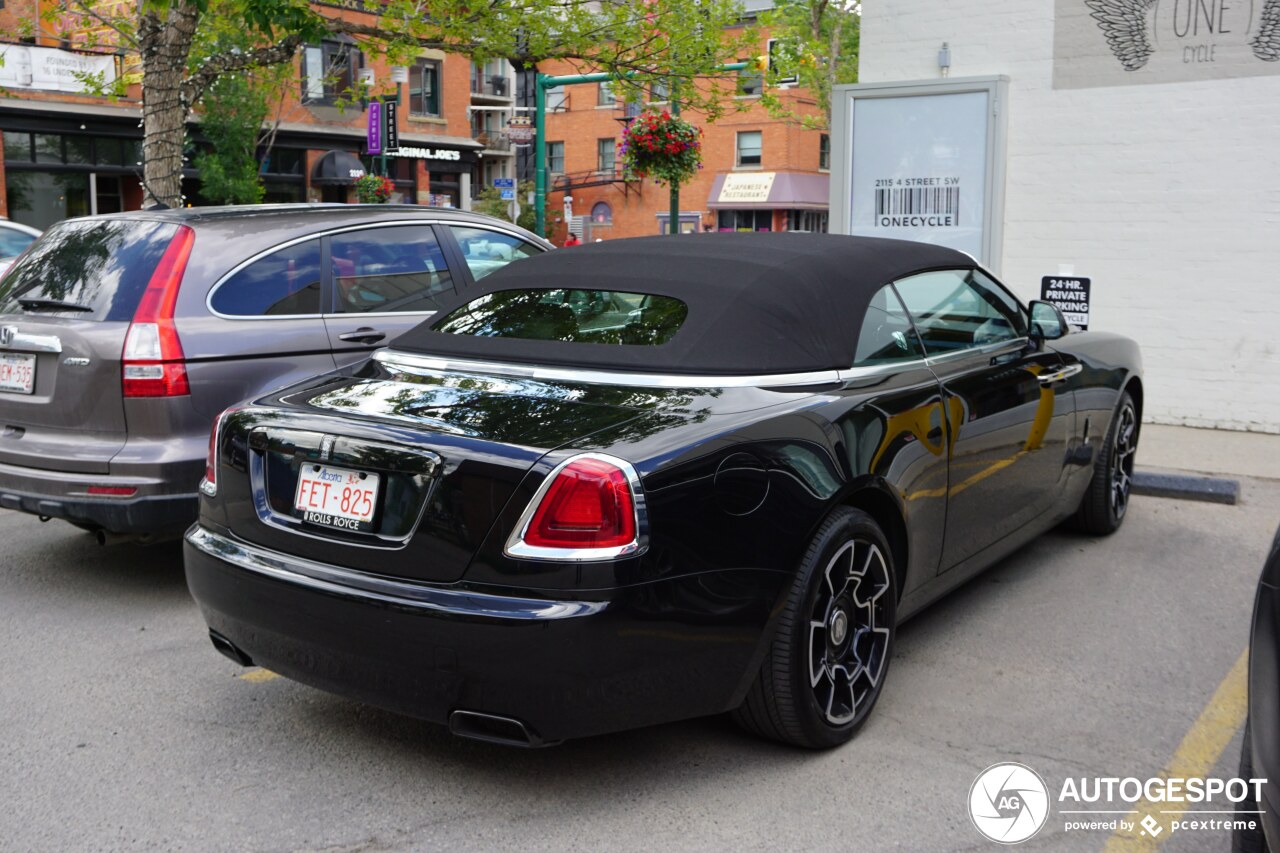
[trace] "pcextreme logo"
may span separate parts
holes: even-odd
[[[1068,777],[1063,782],[1056,798],[1065,832],[1108,832],[1126,836],[1156,838],[1165,832],[1254,830],[1262,814],[1258,808],[1267,779],[1176,777]],[[975,828],[987,839],[1005,845],[1018,844],[1035,836],[1048,821],[1051,803],[1049,790],[1042,776],[1025,765],[1009,762],[994,764],[979,774],[969,790],[968,811]],[[1123,811],[1126,817],[1113,817]]]

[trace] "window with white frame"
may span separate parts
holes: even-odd
[[[736,166],[759,166],[762,162],[762,133],[758,131],[739,131],[736,137]]]

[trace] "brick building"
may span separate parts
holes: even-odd
[[[465,57],[426,50],[408,70],[408,83],[391,84],[391,69],[379,59],[365,56],[348,40],[335,39],[303,47],[293,61],[296,85],[267,121],[277,125],[273,146],[262,155],[266,201],[353,201],[353,172],[385,167],[364,154],[367,118],[363,104],[337,105],[341,92],[363,72],[374,73],[373,93],[399,99],[398,126],[401,149],[384,164],[396,185],[398,201],[468,208],[476,183],[515,174],[514,154],[503,131],[514,98],[515,74],[504,60],[480,68]],[[3,132],[3,174],[0,178],[0,214],[42,228],[70,216],[135,209],[142,203],[140,85],[128,85],[128,96],[117,101],[85,95],[74,70],[137,79],[136,57],[73,50],[48,39],[0,42],[0,128]],[[21,32],[24,19],[35,24],[39,0],[18,0],[0,9],[0,28],[9,33]],[[201,203],[198,174],[188,160],[183,189],[190,203]],[[189,139],[201,146],[198,118],[189,125]],[[361,17],[363,13],[343,11],[343,15]]]
[[[680,190],[680,231],[785,230],[826,231],[828,200],[827,134],[774,118],[759,104],[760,74],[741,73],[734,109],[712,124],[693,112],[683,116],[703,129],[703,170]],[[585,241],[668,233],[670,214],[668,189],[648,180],[627,179],[616,160],[616,147],[627,121],[643,108],[664,108],[664,91],[648,92],[644,103],[622,103],[608,83],[571,85],[549,92],[546,128],[550,210],[562,211],[566,194],[571,200],[573,227]],[[791,88],[780,93],[797,112],[817,112],[813,101],[803,89]],[[555,216],[548,220],[549,235],[559,243],[567,235],[568,225]],[[578,73],[569,63],[544,63],[539,70],[554,76]],[[767,35],[763,37],[756,55],[767,52]],[[769,3],[756,2],[747,8],[766,8]]]

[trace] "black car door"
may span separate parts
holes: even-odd
[[[979,270],[948,270],[917,274],[894,283],[925,346],[929,365],[942,384],[949,446],[947,509],[941,570],[946,571],[1024,526],[1055,506],[1062,487],[1067,445],[1074,415],[1071,394],[1059,395],[1063,362],[1057,353],[1032,343],[1028,338],[1025,311],[1003,287]]]

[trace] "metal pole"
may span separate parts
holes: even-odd
[[[670,187],[669,220],[669,233],[674,235],[680,233],[679,213],[680,208],[679,185],[678,181],[672,181]],[[678,94],[678,79],[673,77],[670,84],[671,114],[675,117],[680,116],[680,104]]]
[[[546,82],[549,76],[539,72],[535,78],[535,120],[534,125],[535,145],[535,232],[540,236],[546,236],[545,212],[547,191],[546,146],[545,132],[546,118]]]

